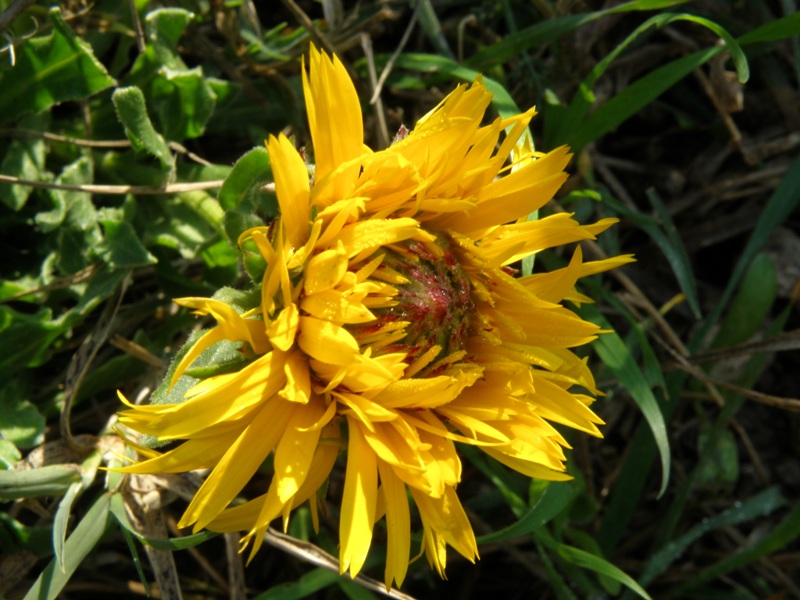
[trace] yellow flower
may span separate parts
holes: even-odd
[[[447,544],[472,562],[478,557],[476,539],[456,492],[462,469],[455,442],[476,446],[498,461],[532,478],[566,480],[563,450],[568,445],[551,421],[600,437],[598,417],[588,408],[594,399],[571,388],[597,393],[590,369],[569,349],[590,342],[599,331],[559,303],[589,301],[574,289],[577,279],[629,262],[630,256],[585,263],[578,247],[567,268],[515,279],[511,264],[543,249],[594,237],[614,222],[613,218],[582,226],[565,213],[528,222],[526,216],[546,204],[566,179],[567,148],[537,155],[520,139],[535,111],[481,125],[491,97],[480,81],[459,87],[387,150],[374,152],[365,146],[358,95],[339,60],[310,49],[310,74],[302,73],[316,168],[312,186],[305,162],[283,134],[267,140],[281,216],[269,226],[246,230],[239,242],[247,252],[258,252],[266,262],[258,306],[244,312],[216,299],[184,298],[177,302],[217,321],[178,363],[171,381],[175,383],[201,354],[222,340],[239,343],[245,367],[204,378],[186,393],[184,403],[134,406],[120,413],[120,421],[130,429],[181,445],[163,453],[148,451],[144,460],[123,469],[131,473],[178,472],[210,467],[211,471],[178,525],[223,532],[247,531],[255,553],[269,524],[308,500],[316,527],[318,497],[340,453],[346,449],[346,471],[340,511],[340,569],[355,576],[365,563],[376,521],[384,517],[388,543],[384,582],[402,584],[411,552],[409,492],[422,522],[422,549],[431,565],[444,577]],[[237,506],[231,504],[270,454],[274,473],[266,493]]]

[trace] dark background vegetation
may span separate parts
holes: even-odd
[[[77,465],[84,484],[67,472],[46,472],[42,482],[1,480],[0,594],[22,599],[53,558],[54,526],[73,534],[59,554],[75,560],[68,577],[39,579],[38,588],[67,598],[143,596],[147,580],[153,597],[176,597],[166,582],[178,580],[186,598],[367,598],[379,595],[308,562],[314,549],[297,542],[287,554],[272,540],[245,569],[230,537],[149,557],[127,528],[155,538],[187,535],[174,529],[193,479],[133,480],[125,502],[139,506],[142,522],[119,525],[95,499],[116,484],[65,439],[80,434],[88,446],[123,452],[108,436],[118,387],[132,398],[157,386],[168,361],[195,323],[169,301],[177,295],[204,295],[246,281],[230,242],[244,227],[275,215],[275,200],[259,188],[270,177],[258,153],[230,168],[270,133],[289,132],[301,147],[309,142],[298,72],[309,42],[340,55],[360,90],[369,146],[383,148],[402,124],[410,127],[460,82],[481,72],[523,109],[536,104],[539,114],[532,125],[537,150],[572,145],[571,179],[542,215],[568,209],[584,221],[616,215],[622,222],[583,251],[591,257],[635,252],[638,262],[580,288],[598,302],[581,308],[584,317],[616,328],[586,353],[606,394],[595,406],[606,423],[603,441],[570,434],[572,483],[547,488],[467,454],[460,492],[478,536],[513,528],[488,538],[474,567],[453,553],[443,582],[419,559],[412,566],[402,592],[418,598],[575,598],[632,597],[612,564],[641,584],[653,598],[800,599],[800,361],[798,333],[800,161],[800,22],[795,1],[633,2],[635,11],[596,13],[619,2],[552,0],[437,1],[425,2],[73,1],[60,4],[62,24],[84,42],[116,84],[83,66],[60,81],[44,74],[56,61],[36,44],[59,27],[46,2],[0,2],[5,11],[25,9],[4,25],[9,45],[0,59],[0,151],[2,176],[43,183],[150,186],[211,181],[210,188],[163,195],[107,188],[92,193],[32,188],[11,180],[0,182],[0,339],[5,357],[0,363],[0,455],[7,468]],[[331,500],[320,535],[313,535],[307,511],[295,515],[289,532],[337,555],[337,506]],[[730,54],[709,22],[740,40],[749,65],[749,81],[740,83]],[[161,21],[161,39],[153,36],[152,10],[179,7],[195,15],[183,25]],[[383,533],[378,525],[367,572],[382,581]],[[129,120],[115,87],[141,88],[147,113],[130,96]],[[557,268],[570,253],[537,256],[536,269]],[[389,61],[378,104],[370,104],[375,84]],[[329,498],[339,497],[341,473],[330,482]],[[689,65],[690,57],[716,47],[719,52]],[[268,481],[266,472],[250,484],[254,494]],[[605,68],[604,59],[626,42],[628,46]],[[669,18],[669,14],[703,17],[705,22]],[[643,22],[661,17],[629,40]],[[48,101],[41,90],[65,94]]]

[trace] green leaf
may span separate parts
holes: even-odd
[[[5,439],[4,433],[3,436],[0,440],[0,470],[5,470],[13,467],[15,463],[22,459],[22,455],[16,446],[11,440]]]
[[[746,342],[762,328],[769,314],[777,294],[777,277],[775,264],[770,256],[762,253],[755,257],[746,272],[739,290],[731,303],[730,307],[720,325],[720,329],[711,346],[712,349],[723,348]]]
[[[132,86],[118,89],[113,93],[112,98],[119,120],[123,125],[127,136],[136,150],[144,150],[158,159],[164,169],[170,169],[173,163],[171,151],[165,141],[156,131],[151,122],[147,112],[144,95],[138,87]]]
[[[64,566],[63,570],[59,568],[56,559],[52,560],[41,574],[25,596],[23,600],[56,600],[77,568],[99,542],[107,530],[113,522],[109,512],[110,498],[108,494],[103,494],[95,502],[67,540],[64,547]]]
[[[252,197],[263,193],[262,189],[265,184],[272,181],[272,175],[268,153],[264,147],[256,147],[245,154],[236,162],[231,172],[225,180],[219,193],[219,202],[224,210],[232,210],[237,208]]]
[[[149,43],[147,49],[152,49],[159,64],[173,68],[186,68],[177,51],[179,40],[189,22],[194,18],[194,14],[187,10],[180,8],[160,8],[148,12],[145,18],[145,27]]]
[[[351,580],[340,577],[337,583],[339,587],[349,600],[377,600],[377,596],[373,592],[366,588]]]
[[[125,221],[104,220],[102,224],[105,231],[105,240],[97,250],[99,256],[112,267],[119,269],[128,269],[157,263],[155,257],[150,254],[141,242],[131,224]]]
[[[625,573],[618,568],[601,557],[583,550],[559,543],[556,547],[558,554],[565,560],[577,566],[594,571],[600,574],[619,582],[635,592],[641,597],[647,600],[652,600],[647,593],[638,583]]]
[[[40,112],[64,101],[84,99],[115,84],[115,80],[109,76],[102,64],[95,58],[89,45],[76,36],[63,20],[59,8],[51,8],[49,13],[53,26],[53,33],[45,37],[37,37],[27,41],[16,50],[16,66],[0,70],[0,88],[7,91],[0,95],[0,120],[11,120],[27,112]]]
[[[0,166],[0,170],[3,174],[23,179],[35,181],[51,180],[53,176],[45,171],[45,154],[47,146],[43,138],[33,138],[29,139],[16,139],[11,141]],[[33,189],[29,186],[1,184],[0,189],[0,201],[14,211],[19,211],[26,203]],[[43,115],[28,115],[19,122],[19,127],[39,131],[43,131],[49,118]]]
[[[290,90],[282,86],[277,86],[267,78],[248,81],[246,93],[241,83],[226,81],[207,76],[205,80],[214,92],[217,99],[215,111],[206,126],[206,134],[225,136],[234,135],[238,137],[245,135],[255,144],[261,144],[270,132],[280,131],[289,123],[299,125],[302,120],[300,114],[303,107],[297,103]],[[254,101],[253,92],[257,95],[260,101]]]
[[[152,96],[164,135],[171,140],[181,140],[198,137],[203,134],[207,123],[214,111],[216,103],[216,95],[205,79],[201,67],[188,70],[176,70],[165,68],[162,72],[163,76],[153,81]]]
[[[65,213],[56,217],[53,212],[41,217],[47,223],[46,227],[54,227],[53,223],[60,218],[61,220],[55,228],[58,239],[58,250],[57,265],[62,274],[72,274],[88,266],[93,262],[92,254],[103,239],[97,221],[97,211],[90,194],[85,192],[60,190],[47,190],[55,207],[54,211],[60,211],[63,206]],[[86,157],[82,157],[73,163],[65,167],[55,182],[73,185],[92,183],[92,162]]]
[[[14,348],[14,352],[4,353],[0,360],[0,377],[5,377],[7,381],[13,379],[12,375],[21,367],[38,365],[44,360],[49,346],[64,330],[61,324],[50,320],[51,314],[50,310],[45,308],[32,315],[22,313],[15,311],[10,306],[0,306],[0,344],[5,348]],[[7,386],[0,396],[4,398]]]
[[[584,317],[605,329],[610,331],[599,336],[592,346],[605,365],[611,370],[639,407],[650,428],[658,448],[661,461],[662,475],[659,496],[666,490],[670,472],[670,450],[664,417],[646,378],[640,369],[630,351],[595,306],[587,304],[582,306],[580,312]]]
[[[66,492],[72,484],[81,481],[81,475],[80,468],[76,466],[60,465],[49,465],[37,468],[25,470],[6,470],[0,471],[0,499],[7,500],[45,496],[60,495]]]
[[[3,512],[0,512],[0,543],[5,555],[12,554],[24,549],[29,551],[39,558],[43,558],[52,555],[52,527],[35,527],[23,525]]]
[[[236,246],[240,234],[248,228],[264,224],[266,218],[278,215],[277,201],[275,195],[265,190],[264,185],[273,180],[267,150],[262,147],[256,147],[247,153],[237,161],[220,190],[219,197],[220,204],[226,212],[223,224],[228,238],[232,245]]]
[[[0,434],[2,438],[13,443],[18,447],[27,448],[34,447],[44,441],[45,418],[39,411],[36,406],[26,399],[29,393],[28,387],[22,383],[19,378],[5,385],[0,393]]]
[[[202,191],[192,191],[178,194],[177,196],[181,203],[188,207],[199,216],[216,232],[221,236],[224,235],[223,218],[224,220],[224,212],[218,200],[206,192]]]
[[[73,218],[69,220],[68,227],[84,231],[90,231],[95,224],[93,207],[83,210],[87,203],[91,204],[91,195],[84,192],[53,189],[46,192],[53,205],[52,210],[39,212],[35,217],[35,221],[42,233],[49,233],[59,228],[65,221],[70,213],[79,220]],[[62,185],[77,185],[91,183],[92,177],[92,163],[88,158],[82,157],[74,162],[65,166],[55,182]]]
[[[575,490],[571,482],[550,482],[539,500],[525,515],[512,525],[498,531],[477,537],[478,544],[494,543],[529,534],[546,524],[565,509],[575,497]]]
[[[736,438],[731,430],[727,428],[720,431],[715,435],[711,435],[707,425],[701,431],[698,437],[698,456],[702,456],[703,460],[697,465],[696,483],[701,486],[723,486],[727,489],[732,489],[739,477],[739,453]]]

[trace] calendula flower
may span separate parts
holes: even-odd
[[[234,367],[200,380],[187,392],[183,403],[134,406],[120,413],[119,421],[132,430],[181,444],[163,453],[141,447],[145,460],[122,469],[130,473],[180,472],[204,468],[212,469],[182,517],[179,526],[223,532],[246,531],[255,553],[270,523],[308,501],[316,528],[319,497],[340,453],[347,459],[340,507],[340,569],[355,576],[365,563],[376,522],[384,518],[388,541],[384,582],[402,584],[411,554],[411,498],[422,526],[422,549],[431,565],[444,577],[448,545],[472,562],[479,556],[475,537],[456,491],[463,470],[455,443],[472,445],[519,473],[546,480],[566,480],[564,448],[569,445],[550,423],[558,423],[598,437],[600,420],[589,408],[597,391],[588,364],[569,349],[592,341],[599,331],[560,303],[590,301],[574,289],[577,279],[629,262],[629,256],[584,263],[579,247],[565,269],[515,278],[510,265],[545,248],[593,238],[614,222],[613,218],[583,226],[564,213],[528,222],[527,215],[543,206],[566,180],[567,148],[537,155],[521,139],[535,110],[481,125],[492,96],[480,81],[458,87],[389,149],[375,152],[364,146],[361,112],[357,93],[340,60],[310,49],[310,74],[302,73],[315,162],[313,185],[303,158],[283,134],[267,141],[281,216],[269,225],[246,230],[239,241],[245,252],[262,258],[266,265],[252,306],[234,306],[220,299],[184,298],[176,302],[216,321],[178,362],[170,382],[177,382],[199,357],[222,342],[237,344],[239,360]],[[272,460],[272,480],[265,493],[240,505],[231,504],[269,456]]]

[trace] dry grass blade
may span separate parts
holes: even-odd
[[[132,475],[128,488],[124,495],[126,511],[133,525],[140,534],[148,538],[157,539],[163,539],[168,537],[166,524],[161,507],[161,493],[152,477]],[[182,598],[177,570],[172,551],[160,550],[145,544],[144,548],[153,570],[160,593],[160,598],[167,600],[178,600]]]
[[[155,355],[140,345],[130,340],[124,338],[116,334],[110,341],[110,344],[136,359],[157,369],[162,370],[166,368],[167,364],[165,360]]]
[[[0,299],[0,304],[8,303],[30,295],[66,288],[71,286],[88,280],[96,274],[101,271],[104,266],[102,263],[96,263],[86,268],[81,270],[70,276],[59,278],[49,284],[22,291],[4,298]]]
[[[247,600],[244,566],[244,563],[240,551],[239,535],[235,533],[228,533],[224,535],[225,542],[226,556],[228,567],[228,577],[229,597],[233,600]]]
[[[687,358],[688,361],[693,364],[699,364],[711,362],[743,356],[747,356],[758,353],[786,351],[800,349],[800,329],[795,329],[764,340],[749,342],[726,348],[697,354]]]
[[[265,534],[264,538],[266,543],[282,550],[309,563],[336,573],[340,572],[338,560],[314,544],[300,540],[276,531],[270,528]],[[414,598],[393,588],[388,591],[383,583],[364,575],[358,575],[353,581],[368,589],[391,598],[402,600],[414,600]]]
[[[60,423],[61,436],[70,445],[77,443],[71,432],[70,419],[73,400],[90,365],[101,346],[105,343],[115,316],[120,306],[131,277],[130,273],[127,273],[116,289],[115,296],[109,299],[106,307],[92,332],[84,339],[78,351],[73,357],[67,372],[63,404]]]
[[[781,397],[762,393],[711,377],[701,369],[690,363],[685,357],[681,356],[668,347],[664,346],[676,360],[678,368],[685,371],[703,383],[707,386],[712,386],[721,388],[750,400],[773,407],[792,412],[800,412],[800,399]]]

